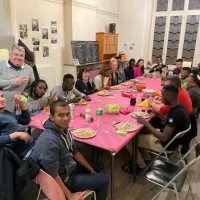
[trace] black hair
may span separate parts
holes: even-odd
[[[143,61],[144,63],[144,59],[139,59],[136,64],[136,66],[138,66],[140,61]],[[141,68],[142,74],[144,74],[144,64]]]
[[[199,68],[197,67],[193,67],[192,66],[191,71],[192,74],[197,76],[199,71]]]
[[[172,84],[179,88],[181,88],[181,79],[177,76],[173,76],[169,78],[170,84]]]
[[[183,59],[177,59],[176,62],[182,62],[183,64]]]
[[[131,62],[135,62],[134,63],[136,62],[135,59],[131,58],[129,61],[129,67],[131,67]]]
[[[182,70],[187,71],[189,73],[191,73],[191,68],[189,67],[183,67]]]
[[[84,67],[80,69],[79,68],[78,76],[77,74],[77,79],[82,80],[82,76],[83,72],[89,72],[89,68],[88,67]]]
[[[197,76],[195,75],[191,75],[188,77],[192,78],[193,82],[197,84],[199,81]]]
[[[56,107],[65,107],[69,106],[68,103],[63,100],[57,100],[53,102],[50,106],[50,113],[52,116],[56,113],[55,112]]]
[[[36,79],[33,83],[32,81],[30,92],[30,94],[31,96],[34,90],[37,86],[39,83],[44,83],[46,86],[48,90],[48,86],[45,80],[39,79],[37,81]]]
[[[63,78],[63,82],[69,79],[74,79],[74,76],[71,74],[65,74]]]
[[[156,60],[159,59],[161,59],[162,62],[162,57],[157,57]]]
[[[164,85],[163,90],[167,92],[171,92],[176,94],[176,96],[178,96],[179,91],[177,86],[173,84],[170,84],[165,86]]]

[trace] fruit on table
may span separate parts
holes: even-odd
[[[105,107],[106,112],[109,114],[119,114],[120,110],[120,106],[117,104],[107,104]]]
[[[141,91],[147,87],[145,86],[147,85],[143,84],[139,83],[141,84],[135,84],[135,86],[137,90],[137,91]]]
[[[20,100],[24,103],[28,102],[27,101],[27,98],[24,96],[22,96]]]

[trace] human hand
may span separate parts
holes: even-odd
[[[19,86],[23,83],[28,81],[29,80],[25,77],[20,77],[22,78],[16,78],[15,80],[17,85]]]
[[[87,101],[91,101],[91,100],[90,96],[84,96],[83,99],[85,99]]]
[[[147,122],[143,117],[139,116],[137,118],[137,122],[143,124],[144,126]]]
[[[24,99],[23,101],[24,96],[19,94],[15,94],[17,95],[13,95],[13,98],[16,103],[17,104],[21,106],[23,103],[24,105]],[[25,99],[26,99],[26,98],[25,97]]]
[[[73,98],[70,102],[73,103],[78,103],[81,99],[81,97],[77,97]]]
[[[48,100],[49,104],[52,104],[56,99],[56,92],[53,96],[51,92],[50,91],[50,96]]]
[[[95,174],[97,172],[92,168],[90,171],[90,173]]]
[[[24,132],[15,132],[11,134],[10,135],[11,140],[18,138],[24,141],[25,141],[26,145],[28,143],[30,139],[30,135]]]
[[[71,194],[68,199],[69,200],[84,200],[83,195],[85,194],[78,192],[74,193],[71,193]]]

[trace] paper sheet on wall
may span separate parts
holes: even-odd
[[[129,45],[129,50],[133,51],[135,47],[135,43],[134,42],[130,42]]]
[[[129,43],[128,42],[124,42],[124,50],[128,50],[129,48]]]
[[[6,49],[0,49],[0,60],[8,60],[9,56],[9,51]]]

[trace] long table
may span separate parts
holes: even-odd
[[[118,114],[120,115],[109,115],[105,113],[102,118],[102,125],[97,128],[96,124],[96,120],[90,124],[86,124],[84,119],[80,117],[80,112],[85,112],[86,106],[81,106],[77,105],[75,108],[75,113],[73,121],[72,120],[69,127],[73,126],[75,129],[82,128],[93,128],[97,130],[97,134],[95,137],[88,139],[80,139],[73,136],[73,140],[96,147],[109,151],[111,155],[111,199],[114,200],[114,170],[115,156],[126,144],[132,140],[133,152],[133,156],[132,156],[134,171],[136,172],[139,136],[138,138],[138,133],[143,127],[143,125],[138,123],[136,118],[132,118],[130,114],[126,115]],[[91,106],[91,115],[95,118],[95,114],[97,106],[98,100],[102,100],[102,106],[105,106],[107,104],[118,104],[123,107],[128,107],[130,104],[130,99],[126,97],[122,97],[121,91],[131,89],[126,86],[120,85],[120,90],[112,90],[112,96],[99,96],[96,94],[91,95],[91,102],[87,103]],[[137,129],[135,132],[131,132],[123,136],[116,134],[116,129],[113,124],[116,122],[128,122],[126,121],[134,123],[137,125]],[[32,117],[29,126],[43,130],[43,123],[49,116],[43,113],[38,114]],[[142,81],[146,82],[147,88],[154,89],[160,92],[161,88],[161,83],[160,78],[153,79],[151,78],[146,78]],[[141,98],[142,92],[138,92],[136,104],[141,103]],[[134,110],[140,111],[143,108],[134,106]],[[134,173],[133,177],[133,181],[136,182],[136,173]]]

